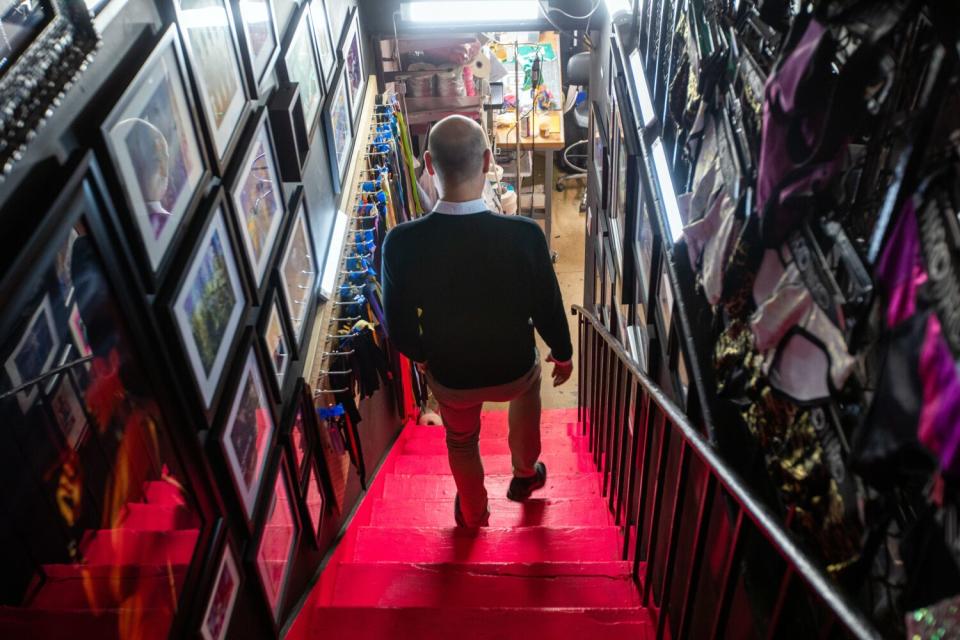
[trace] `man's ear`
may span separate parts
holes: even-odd
[[[424,160],[427,173],[432,176],[436,175],[435,169],[433,165],[432,156],[430,152],[426,151],[424,155]]]
[[[492,151],[488,148],[484,150],[483,161],[483,172],[485,176],[488,173],[491,167],[492,163]]]

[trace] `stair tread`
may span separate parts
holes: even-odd
[[[594,496],[587,498],[561,498],[539,497],[539,493],[535,493],[533,498],[521,503],[511,501],[502,496],[489,496],[490,525],[494,527],[553,526],[602,526],[614,524],[604,501]],[[375,526],[446,526],[453,522],[453,512],[452,499],[378,499],[373,504],[371,524]]]
[[[483,561],[520,562],[553,561],[594,561],[619,560],[619,533],[617,527],[542,527],[461,529],[454,527],[366,527],[359,527],[354,562],[389,560],[416,562],[479,562]]]
[[[550,421],[542,420],[540,426],[541,437],[578,437],[582,434],[577,421]],[[506,437],[509,431],[508,421],[504,420],[488,420],[484,418],[481,422],[480,438]],[[409,425],[403,430],[407,437],[443,437],[445,433],[443,426]]]
[[[429,455],[446,454],[447,450],[446,441],[442,434],[434,435],[413,435],[402,441],[400,451],[407,455]],[[568,452],[575,453],[588,450],[588,440],[577,436],[557,435],[548,435],[541,438],[542,450],[546,452]],[[480,438],[480,451],[483,456],[510,453],[509,443],[506,434]]]
[[[31,608],[38,608],[50,610],[90,608],[94,610],[120,608],[128,599],[137,606],[152,608],[174,607],[176,603],[171,600],[172,593],[179,593],[186,573],[186,566],[178,571],[168,572],[159,568],[154,572],[129,573],[120,571],[111,576],[81,576],[57,578],[49,577],[27,605]]]
[[[125,637],[135,637],[139,640],[165,640],[175,613],[172,608],[127,607],[101,610],[93,612],[89,609],[57,609],[10,607],[0,606],[0,626],[5,638],[15,638],[19,640],[76,640],[80,638],[95,638],[104,640]],[[127,629],[127,635],[122,634],[122,629]]]
[[[383,500],[404,499],[444,499],[452,501],[456,493],[456,488],[451,474],[409,474],[391,473],[384,478]],[[561,498],[590,498],[597,499],[600,495],[600,474],[569,474],[555,473],[549,470],[546,486],[534,494],[538,497]],[[491,497],[505,496],[511,480],[512,474],[486,474],[485,485]]]
[[[151,531],[166,531],[199,528],[200,522],[195,515],[186,505],[180,504],[146,503],[131,503],[126,505],[124,514],[118,528]]]
[[[103,529],[86,531],[79,545],[86,564],[96,565],[157,564],[161,562],[181,563],[190,562],[199,533],[197,529],[169,531],[143,531],[128,529]]]
[[[449,460],[447,454],[427,455],[419,455],[401,454],[396,459],[394,473],[415,475],[424,474],[450,474]],[[585,473],[593,472],[595,468],[592,459],[589,454],[566,451],[544,451],[541,458],[546,465],[549,472],[554,472],[562,474]],[[494,474],[507,474],[512,473],[512,459],[510,455],[489,455],[483,457],[483,465],[486,472]]]
[[[352,640],[379,640],[383,638],[394,640],[447,640],[459,637],[468,637],[472,640],[529,640],[533,638],[576,638],[584,640],[645,640],[654,638],[655,632],[649,611],[639,608],[566,608],[532,609],[497,607],[461,608],[453,607],[327,607],[310,611],[311,628],[323,630],[332,637],[349,634]]]
[[[598,606],[603,607],[640,606],[640,598],[626,563],[595,563],[591,565],[572,563],[509,564],[404,563],[359,563],[340,566],[333,605],[356,606],[440,606],[467,603],[474,607],[529,607]]]

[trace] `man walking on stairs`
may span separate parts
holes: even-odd
[[[552,351],[546,360],[554,364],[552,375],[555,386],[565,383],[572,373],[572,348],[565,310],[543,230],[533,220],[489,212],[481,196],[492,158],[482,127],[463,116],[450,116],[435,124],[429,136],[426,169],[436,180],[440,198],[431,214],[396,227],[388,234],[383,249],[383,299],[389,335],[397,348],[421,367],[439,405],[445,428],[449,462],[457,487],[454,511],[457,524],[462,527],[486,526],[489,516],[479,442],[483,402],[509,402],[509,444],[514,475],[506,497],[521,502],[546,483],[546,466],[540,461],[541,369],[533,332],[535,327]]]

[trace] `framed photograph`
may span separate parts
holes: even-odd
[[[310,5],[306,3],[298,10],[283,47],[281,59],[282,63],[279,67],[282,81],[298,84],[302,103],[306,129],[312,139],[324,100],[324,91],[320,59],[312,23]]]
[[[255,290],[260,294],[265,287],[267,274],[284,215],[284,202],[274,146],[267,122],[265,108],[261,110],[254,124],[253,133],[237,171],[230,182],[229,192],[237,225]]]
[[[251,524],[275,428],[272,405],[266,390],[256,350],[252,346],[247,349],[226,415],[224,428],[220,438],[220,444],[223,450],[231,477],[239,495],[247,521]]]
[[[258,99],[263,97],[276,60],[280,51],[280,45],[275,8],[273,0],[244,0],[240,2],[231,2],[238,27],[240,49],[243,56],[244,71],[246,75],[252,97]]]
[[[260,334],[270,366],[271,378],[271,386],[278,402],[282,402],[285,377],[289,370],[292,358],[291,345],[287,327],[282,315],[278,293],[275,290],[270,298],[269,308],[261,320]]]
[[[203,194],[210,172],[203,145],[175,25],[171,24],[102,125],[101,131],[131,217],[132,234],[148,265],[147,281],[154,289],[159,283],[160,275],[172,253],[170,249],[184,233],[188,220]]]
[[[219,174],[223,175],[231,153],[235,147],[242,129],[243,120],[249,110],[240,52],[231,9],[227,0],[175,0],[174,3],[187,57],[196,86],[198,99],[212,143],[212,156],[216,161]]]
[[[261,533],[256,548],[255,562],[260,581],[275,622],[279,620],[286,589],[286,585],[296,549],[299,532],[295,492],[292,491],[288,468],[280,458],[280,468],[276,475],[263,517]]]
[[[213,406],[248,303],[227,223],[227,214],[222,190],[218,190],[213,199],[211,211],[199,233],[200,240],[194,248],[173,297],[172,312],[175,327],[185,351],[187,360],[205,409],[209,413]]]
[[[327,12],[324,0],[310,0],[310,10],[317,47],[324,80],[329,91],[331,77],[337,64],[337,55],[334,47],[336,42],[331,33]]]
[[[77,349],[81,357],[91,356],[92,352],[85,327],[77,305],[75,303],[72,307],[68,317],[68,322],[73,343]]]
[[[658,285],[658,299],[664,339],[669,336],[671,331],[672,315],[674,307],[674,298],[672,285],[670,281],[667,269],[667,258],[665,255],[661,261],[661,266]]]
[[[354,131],[349,103],[344,65],[340,65],[330,84],[326,103],[324,107],[323,114],[329,164],[334,192],[339,194],[342,190],[344,177],[349,164],[353,145]]]
[[[346,23],[350,15],[351,4],[351,0],[324,0],[327,13],[330,32],[334,43],[339,43]]]
[[[314,303],[317,286],[318,263],[315,257],[309,229],[305,200],[301,190],[295,201],[295,213],[279,266],[279,277],[287,314],[293,330],[294,345],[298,350],[303,342],[310,313]]]
[[[356,121],[362,108],[363,98],[367,78],[364,71],[362,43],[359,28],[359,18],[358,11],[355,7],[352,11],[348,28],[341,43],[340,55],[343,62],[351,108],[352,120]]]
[[[326,507],[326,493],[319,467],[319,462],[309,465],[307,480],[307,486],[305,494],[305,503],[309,520],[309,528],[313,533],[313,537],[318,546]]]
[[[606,210],[609,205],[609,191],[606,187],[609,175],[609,167],[610,159],[608,147],[609,143],[609,132],[603,117],[603,113],[598,104],[594,101],[591,105],[591,149],[593,173],[596,178],[596,186],[598,195],[597,202],[601,210]]]
[[[88,431],[89,422],[83,406],[83,402],[78,396],[77,391],[70,376],[66,374],[60,374],[53,387],[50,394],[49,403],[54,419],[60,430],[68,447],[74,450],[78,449]]]
[[[297,381],[296,389],[285,423],[291,449],[292,473],[293,477],[297,479],[297,486],[304,489],[308,479],[308,467],[312,454],[314,437],[318,428],[312,398],[302,378]]]
[[[55,322],[50,296],[45,295],[32,313],[29,320],[12,351],[5,360],[4,367],[12,385],[15,388],[39,377],[52,368],[60,352],[61,341]],[[16,394],[21,412],[26,414],[36,401],[39,392],[38,385],[32,385]]]
[[[222,556],[217,569],[210,597],[203,615],[200,631],[203,640],[225,640],[229,628],[232,615],[240,589],[240,573],[230,545],[226,542],[222,552]]]

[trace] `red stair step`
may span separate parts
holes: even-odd
[[[126,512],[120,523],[119,528],[152,531],[165,531],[181,529],[197,529],[200,524],[195,514],[185,505],[158,504],[152,503],[131,503],[126,505]]]
[[[328,607],[309,611],[311,628],[330,637],[349,637],[353,640],[448,640],[452,638],[475,640],[553,640],[557,639],[598,640],[652,640],[656,634],[649,613],[641,609],[596,609],[578,608],[531,610],[511,608],[464,608],[442,607],[398,608],[348,607]]]
[[[544,409],[541,413],[541,423],[569,423],[578,421],[577,408],[568,408],[566,409]],[[506,410],[482,411],[482,420],[486,422],[495,423],[499,422],[504,423],[508,421],[509,412]]]
[[[483,528],[471,531],[454,527],[444,528],[361,527],[358,532],[354,562],[398,561],[405,562],[565,562],[619,561],[619,535],[617,527],[605,527],[526,527],[517,529],[499,528]]]
[[[367,564],[346,564],[339,568],[333,606],[423,607],[469,605],[473,607],[632,607],[640,605],[640,597],[630,574],[631,563],[619,563],[447,564],[377,563]]]
[[[177,564],[188,564],[194,552],[199,530],[185,530],[165,532],[118,529],[103,529],[86,532],[80,544],[81,553],[87,565],[98,565],[160,564],[166,562]]]
[[[567,437],[580,435],[579,426],[574,422],[548,422],[542,421],[540,427],[541,437]],[[508,423],[504,420],[488,420],[484,417],[481,421],[481,440],[488,438],[505,438],[509,432]],[[421,437],[430,436],[442,438],[445,431],[442,426],[408,425],[404,430],[408,437]]]
[[[490,525],[495,527],[556,526],[605,526],[614,524],[604,502],[596,496],[586,499],[532,498],[522,503],[514,502],[502,497],[490,496],[489,501]],[[435,526],[447,526],[454,522],[452,500],[396,499],[379,499],[374,503],[371,526],[405,526],[412,527]]]
[[[403,442],[401,450],[403,454],[416,455],[431,454],[436,455],[448,453],[445,438],[441,435],[414,436],[407,439]],[[544,452],[573,452],[588,451],[586,440],[578,437],[560,436],[551,435],[541,438],[541,447]],[[510,454],[509,443],[505,435],[504,437],[496,437],[480,438],[480,450],[482,455],[501,455]]]
[[[144,483],[144,497],[143,502],[158,504],[177,505],[187,505],[187,501],[181,489],[172,483],[166,481],[158,480]]]
[[[125,608],[93,612],[89,610],[59,610],[0,607],[0,637],[21,640],[77,640],[81,639],[114,640],[133,638],[140,640],[166,640],[174,614],[172,609]]]
[[[46,581],[27,606],[32,608],[51,609],[78,609],[89,608],[95,610],[122,608],[124,604],[151,609],[173,608],[177,605],[174,599],[179,593],[186,573],[186,566],[178,565],[177,569],[156,566],[145,569],[137,567],[133,570],[123,567],[114,567],[113,575],[76,575],[69,577],[53,577],[48,575]]]
[[[402,474],[450,474],[450,469],[447,455],[401,455],[397,457],[393,473]],[[564,451],[543,452],[541,459],[546,465],[549,473],[567,474],[578,473],[586,473],[596,471],[593,462],[589,455]],[[491,474],[507,474],[512,473],[512,463],[510,455],[492,455],[483,457],[483,464],[485,472]]]
[[[383,497],[384,501],[412,499],[433,500],[447,500],[452,503],[456,493],[456,487],[448,469],[445,474],[420,474],[416,475],[402,474],[390,474],[385,477]],[[539,498],[567,498],[571,499],[588,498],[597,499],[600,495],[600,474],[560,474],[549,471],[546,486],[534,494]],[[490,474],[485,477],[485,485],[490,496],[495,497],[505,496],[513,476],[508,474]]]

